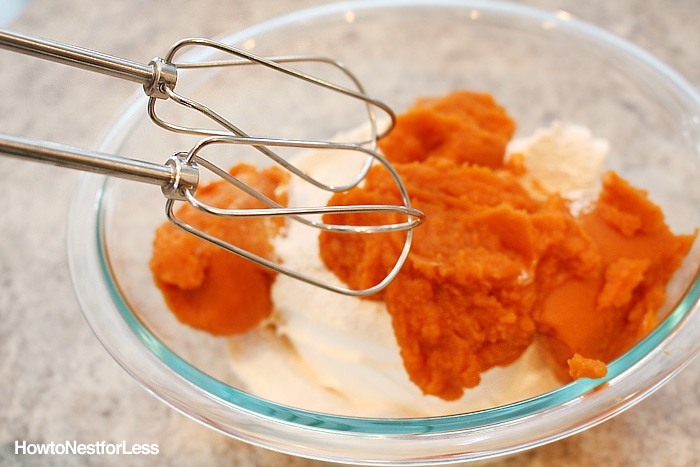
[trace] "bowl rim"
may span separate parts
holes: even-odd
[[[324,460],[363,464],[400,462],[404,465],[483,459],[515,452],[562,438],[597,424],[634,405],[662,385],[683,368],[700,352],[700,278],[697,274],[691,287],[667,318],[641,342],[608,366],[608,375],[598,380],[581,379],[550,392],[525,401],[471,413],[437,417],[392,419],[366,418],[324,414],[286,406],[261,399],[226,385],[194,368],[171,351],[151,333],[129,309],[112,276],[102,235],[107,177],[91,174],[82,177],[69,212],[68,257],[71,276],[83,312],[93,331],[111,356],[141,385],[156,397],[185,415],[228,435],[281,452]],[[297,22],[355,10],[407,7],[454,7],[512,15],[552,25],[623,52],[648,67],[668,82],[700,111],[700,97],[689,84],[669,67],[636,46],[601,29],[557,12],[548,12],[529,7],[499,2],[448,0],[379,0],[336,3],[295,12],[269,20],[228,36],[222,40],[232,44],[242,43],[247,38]],[[115,151],[126,137],[137,116],[143,112],[144,96],[140,93],[130,100],[98,147],[100,151]],[[405,448],[419,439],[433,447],[431,458],[415,457]],[[549,424],[535,427],[534,417],[548,414]],[[628,381],[631,372],[647,383],[643,388]],[[505,445],[494,445],[485,435],[508,439]],[[653,362],[663,362],[662,371],[655,367]],[[182,382],[175,389],[169,384],[175,380]],[[112,303],[105,311],[105,297]]]

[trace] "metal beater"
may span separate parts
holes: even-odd
[[[291,56],[264,58],[217,41],[198,38],[184,39],[174,44],[164,58],[155,58],[145,65],[87,49],[0,29],[0,47],[21,53],[139,83],[148,97],[148,115],[155,124],[170,131],[195,135],[203,137],[188,151],[175,153],[162,165],[28,138],[0,134],[0,152],[10,156],[152,184],[160,186],[166,199],[166,216],[173,224],[191,234],[270,269],[331,291],[353,296],[366,296],[380,291],[394,279],[403,265],[410,250],[414,228],[424,221],[423,213],[411,207],[407,191],[395,169],[377,150],[377,141],[393,127],[396,116],[387,105],[366,95],[358,79],[342,64],[330,58],[317,56]],[[207,106],[174,92],[180,69],[242,66],[246,65],[263,66],[293,78],[303,80],[360,101],[365,104],[371,135],[366,139],[350,143],[253,137]],[[381,282],[367,289],[356,290],[323,281],[297,272],[217,238],[180,220],[175,214],[175,203],[183,201],[210,215],[231,218],[273,216],[283,216],[322,230],[360,234],[406,231],[403,249],[391,271]],[[403,205],[372,205],[283,207],[246,185],[200,154],[204,148],[215,144],[249,145],[288,171],[319,188],[333,193],[347,191],[362,182],[374,161],[388,169],[395,182]],[[281,148],[329,149],[360,152],[368,157],[359,175],[349,183],[337,186],[326,184],[309,176],[272,149]],[[195,195],[200,179],[200,167],[205,168],[264,203],[269,208],[240,210],[219,208],[201,202]],[[305,217],[337,213],[383,213],[399,213],[406,220],[393,224],[355,226],[327,223]],[[214,124],[212,128],[179,125],[163,120],[157,112],[157,102],[169,100],[201,114]],[[350,89],[307,74],[288,66],[300,62],[315,62],[336,67],[350,79],[356,89]],[[193,63],[175,61],[175,56],[186,47],[207,47],[229,55],[231,59]],[[390,126],[380,134],[374,109],[382,110],[390,119]]]

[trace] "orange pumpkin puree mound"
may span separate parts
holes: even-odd
[[[383,152],[392,162],[399,163],[415,161],[423,161],[429,158],[445,158],[459,162],[468,162],[494,168],[501,167],[506,147],[515,129],[515,123],[490,95],[463,91],[459,91],[450,95],[450,99],[419,99],[413,109],[398,117],[398,121],[390,136],[379,142]]]
[[[399,117],[395,128],[379,145],[401,176],[414,206],[426,214],[426,222],[416,229],[412,251],[397,278],[376,298],[385,301],[409,378],[426,393],[450,400],[459,398],[465,389],[478,385],[482,371],[514,362],[535,339],[542,339],[564,378],[569,379],[567,361],[577,352],[589,358],[608,362],[654,326],[653,315],[663,300],[665,284],[692,244],[692,237],[674,237],[665,226],[660,211],[613,173],[606,175],[605,189],[594,211],[581,219],[573,218],[565,201],[556,194],[543,201],[534,200],[520,184],[518,176],[526,169],[519,163],[504,165],[505,148],[516,125],[490,96],[460,91],[440,99],[422,99],[414,109]],[[351,236],[323,231],[320,236],[321,256],[326,266],[351,287],[362,288],[376,284],[390,269],[403,243],[403,233]],[[329,204],[343,204],[400,201],[384,168],[374,168],[362,187],[334,195]],[[357,223],[367,221],[356,214],[345,214],[333,222]]]
[[[696,234],[675,236],[665,224],[661,210],[648,200],[644,192],[633,187],[613,172],[604,175],[602,193],[594,208],[581,216],[581,225],[597,246],[600,257],[600,266],[594,273],[583,278],[567,281],[552,289],[545,295],[535,316],[540,336],[548,345],[552,356],[557,362],[564,362],[576,352],[589,358],[609,362],[622,354],[657,325],[656,313],[666,299],[666,285],[689,251]]]
[[[245,332],[270,315],[272,308],[270,288],[275,276],[270,270],[187,233],[169,223],[165,223],[157,229],[153,247],[153,254],[149,264],[155,280],[171,310],[182,323],[215,335],[226,335]],[[262,218],[228,219],[205,214],[186,204],[178,209],[177,216],[185,222],[264,258],[274,259],[274,252],[270,240],[282,226],[280,218]],[[287,186],[287,173],[277,168],[258,170],[252,166],[241,163],[230,170],[230,174],[280,204],[286,204],[286,193],[278,194],[279,188]],[[199,187],[197,195],[201,201],[217,207],[246,209],[266,207],[260,202],[222,180]]]

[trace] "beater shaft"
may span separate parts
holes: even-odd
[[[0,47],[13,51],[103,74],[142,84],[147,95],[162,98],[168,98],[161,90],[162,86],[174,87],[177,79],[177,72],[175,67],[161,59],[155,58],[146,65],[77,46],[62,43],[12,31],[0,29]]]
[[[185,164],[178,160],[176,156],[171,157],[166,164],[157,164],[54,143],[15,136],[0,133],[0,152],[13,157],[38,162],[42,162],[62,167],[97,173],[160,186],[169,198],[183,200],[182,191],[185,187],[192,191],[196,189],[199,178],[197,169],[195,165]]]

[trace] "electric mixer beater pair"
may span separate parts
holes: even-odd
[[[325,289],[352,296],[364,296],[378,292],[393,280],[403,265],[410,250],[414,228],[424,221],[423,213],[411,207],[407,191],[395,169],[377,150],[377,141],[394,127],[396,116],[387,105],[367,95],[357,77],[339,61],[319,56],[289,56],[265,58],[217,41],[196,38],[182,40],[173,45],[164,58],[155,58],[146,65],[83,48],[0,29],[0,47],[14,51],[142,84],[148,99],[147,114],[156,125],[176,133],[195,135],[201,138],[189,151],[173,154],[164,165],[0,133],[0,153],[11,156],[160,186],[166,199],[166,215],[173,224],[191,234],[268,268]],[[368,138],[349,143],[325,141],[283,139],[251,136],[220,114],[203,104],[174,92],[179,70],[244,66],[261,66],[286,75],[291,79],[302,80],[363,103],[370,129]],[[186,202],[208,215],[230,218],[274,216],[284,216],[317,229],[361,235],[386,232],[406,231],[403,248],[395,264],[382,281],[366,289],[357,290],[323,281],[298,272],[238,247],[184,222],[176,216],[176,202]],[[282,206],[254,190],[202,155],[202,149],[212,145],[249,145],[277,164],[303,180],[331,193],[343,192],[359,186],[373,164],[379,163],[389,171],[400,194],[402,204],[353,205],[347,206]],[[306,174],[277,152],[277,148],[293,148],[328,149],[357,152],[368,158],[362,169],[351,182],[340,185],[327,184]],[[231,209],[207,205],[195,196],[200,180],[200,168],[204,168],[264,203],[268,208],[254,209]],[[391,212],[401,214],[404,220],[393,224],[371,225],[343,225],[314,220],[313,216],[342,213],[376,213]],[[168,100],[199,113],[213,123],[213,128],[181,125],[164,120],[157,112],[157,103]],[[290,66],[302,62],[315,62],[337,68],[353,83],[353,90],[302,72]],[[225,53],[228,59],[194,62],[176,62],[175,57],[186,49],[194,47],[208,48]],[[390,120],[389,127],[380,133],[377,127],[376,109],[386,114]]]

